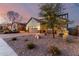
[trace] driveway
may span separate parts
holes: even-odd
[[[17,56],[17,55],[11,47],[1,38],[0,39],[0,56]]]

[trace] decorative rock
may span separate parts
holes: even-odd
[[[40,37],[38,32],[35,36],[36,39],[39,39]]]

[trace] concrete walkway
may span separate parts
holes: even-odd
[[[17,56],[17,55],[11,47],[1,38],[0,39],[0,56]]]

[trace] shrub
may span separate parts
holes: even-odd
[[[59,35],[60,37],[64,37],[62,36],[65,34],[61,33]]]
[[[25,41],[28,41],[28,39],[25,39]]]
[[[77,36],[78,34],[78,30],[76,28],[72,29],[73,28],[69,29],[69,35]]]
[[[35,48],[36,45],[33,43],[28,43],[27,46],[28,49],[32,49]]]
[[[74,41],[70,39],[65,42],[69,43],[73,43]]]
[[[12,41],[16,41],[18,39],[16,38],[12,38]]]
[[[49,46],[48,50],[50,54],[51,53],[53,56],[57,56],[61,54],[60,50],[56,47],[54,46]]]
[[[45,37],[47,34],[48,33],[44,33]]]

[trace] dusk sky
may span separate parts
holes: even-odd
[[[23,4],[25,3],[21,4],[0,4],[0,15],[4,15],[9,11],[15,11],[19,13],[19,14],[23,16],[25,21],[29,19],[30,17],[34,17],[38,18],[39,16],[40,9],[39,8],[39,4],[32,3],[34,4],[28,3]],[[64,11],[69,13],[69,20],[73,20],[74,22],[73,26],[74,25],[79,24],[78,21],[79,23],[79,6],[78,6],[74,4],[64,4],[64,7],[67,9]]]

